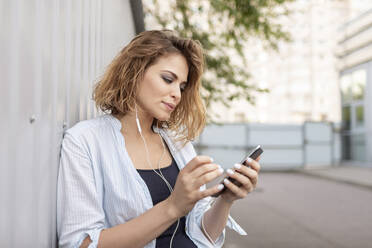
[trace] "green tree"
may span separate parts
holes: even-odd
[[[254,92],[266,92],[269,90],[260,88],[250,82],[250,75],[245,54],[246,44],[249,39],[256,39],[262,43],[265,48],[276,49],[279,41],[289,41],[289,35],[276,20],[282,16],[288,15],[287,3],[295,1],[293,0],[174,0],[169,1],[145,0],[144,5],[146,26],[156,27],[175,30],[182,36],[189,37],[200,41],[205,51],[206,69],[202,83],[202,95],[208,108],[213,102],[219,102],[228,107],[230,102],[237,99],[244,99],[254,105]]]

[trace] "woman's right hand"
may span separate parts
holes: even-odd
[[[205,184],[213,180],[219,176],[223,174],[223,169],[218,165],[212,163],[212,159],[207,156],[197,156],[193,159],[179,172],[174,189],[170,196],[166,200],[169,206],[172,213],[175,217],[179,218],[186,215],[193,208],[197,201],[205,197],[213,195],[223,189],[223,185],[217,185],[211,188],[200,191],[200,187]]]

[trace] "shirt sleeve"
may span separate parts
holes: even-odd
[[[198,201],[193,208],[186,217],[186,233],[195,244],[199,247],[207,248],[212,247],[222,247],[224,243],[225,237],[225,228],[222,233],[213,244],[209,240],[204,234],[202,228],[202,218],[205,212],[210,208],[213,201],[213,197],[207,197]],[[235,231],[241,235],[247,235],[243,228],[229,215],[227,221],[226,226]],[[188,143],[185,148],[186,151],[190,159],[184,162],[188,163],[187,162],[197,155],[191,143]],[[201,188],[202,189],[207,187],[204,184]]]
[[[67,132],[63,140],[62,144],[59,171],[58,175],[57,198],[57,232],[59,241],[59,247],[63,248],[72,247],[79,247],[88,235],[92,241],[89,246],[89,248],[97,247],[99,236],[104,227],[104,221],[105,217],[101,202],[98,196],[91,160],[86,148],[77,139]]]
[[[213,245],[203,233],[201,221],[204,214],[211,206],[211,204],[213,201],[211,197],[207,197],[202,199],[197,202],[192,210],[186,217],[186,231],[191,240],[199,247],[207,248],[212,247],[222,247],[224,243],[225,237],[225,228],[221,235],[217,239]],[[247,235],[247,234],[235,220],[229,215],[226,226],[235,231],[241,235]]]

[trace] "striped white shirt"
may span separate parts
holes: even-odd
[[[88,248],[97,247],[100,233],[103,229],[109,228],[126,222],[138,216],[153,207],[151,196],[146,184],[136,170],[126,150],[124,137],[121,133],[121,122],[110,114],[106,114],[90,120],[82,121],[66,131],[62,144],[58,181],[57,204],[57,231],[59,242],[59,247],[79,247],[88,235],[92,241]],[[186,217],[186,233],[198,247],[213,247],[201,230],[201,219],[204,213],[210,206],[210,198],[204,198],[198,202]],[[181,170],[196,154],[191,143],[181,148],[178,143],[173,142],[171,134],[167,130],[157,129],[167,144],[172,155]],[[245,231],[229,216],[227,226],[241,234],[246,235]],[[222,247],[225,234],[224,230],[214,247]],[[144,248],[154,248],[156,240],[152,240]]]

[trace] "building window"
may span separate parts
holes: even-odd
[[[367,78],[366,71],[365,69],[359,69],[343,75],[340,81],[341,86],[342,106],[342,155],[344,160],[366,161],[366,151],[365,128],[365,109],[364,104],[365,90]]]
[[[343,106],[342,111],[342,126],[343,130],[350,130],[351,126],[351,107],[349,106]]]
[[[365,89],[366,81],[366,71],[364,70],[358,70],[352,73],[352,90],[353,100],[363,100],[364,98]]]
[[[351,79],[351,75],[349,74],[341,77],[341,88],[342,100],[343,104],[347,104],[348,103],[352,100]]]
[[[358,106],[355,107],[356,113],[356,128],[359,128],[364,127],[364,106],[362,105]]]

